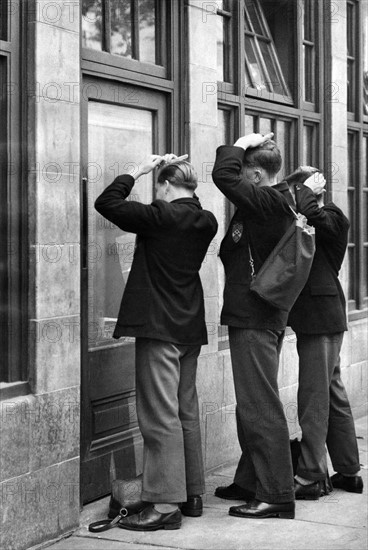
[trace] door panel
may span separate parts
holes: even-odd
[[[82,240],[83,260],[82,279],[82,426],[81,487],[83,503],[109,493],[113,477],[126,478],[139,474],[142,467],[142,443],[138,427],[135,406],[134,339],[129,337],[114,340],[112,336],[123,292],[131,266],[135,243],[135,235],[121,230],[100,216],[94,209],[94,201],[102,191],[117,175],[126,173],[150,153],[164,153],[166,149],[166,108],[165,95],[128,86],[97,81],[91,77],[85,80],[84,90],[90,90],[91,94],[85,93],[82,107],[83,127],[82,157],[85,177],[83,185]],[[150,203],[153,197],[153,174],[141,177],[135,185],[129,199]],[[131,104],[119,102],[119,98],[135,98]]]

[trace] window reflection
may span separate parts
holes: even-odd
[[[94,210],[94,202],[97,197],[108,184],[112,182],[117,175],[127,172],[133,166],[138,164],[144,157],[152,152],[153,121],[151,112],[122,106],[103,104],[90,101],[88,109],[88,126],[89,130],[88,145],[88,261],[89,274],[88,285],[88,338],[90,347],[101,346],[112,343],[111,339],[116,320],[123,291],[129,274],[135,248],[135,235],[121,230],[106,220]],[[146,203],[151,203],[153,185],[152,174],[148,174],[137,181],[128,200],[136,200]],[[130,340],[125,339],[122,343],[126,343]]]
[[[82,43],[83,47],[102,51],[102,4],[101,0],[83,0],[82,5]]]
[[[155,27],[156,23],[155,0],[139,0],[139,59],[143,62],[156,63],[156,50],[155,46],[156,32]]]
[[[128,58],[132,58],[132,19],[131,0],[110,0],[111,6],[111,53],[123,56]]]

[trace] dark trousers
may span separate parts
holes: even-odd
[[[302,429],[301,452],[296,473],[303,478],[315,481],[325,479],[327,472],[326,452],[325,448],[326,442],[334,470],[343,474],[353,474],[359,471],[359,457],[354,422],[346,391],[340,376],[340,353],[343,337],[343,333],[319,335],[312,335],[297,333],[297,348],[299,356],[299,374],[298,407],[299,423]]]
[[[277,378],[279,359],[283,337],[283,331],[260,330],[229,327],[230,348],[237,405],[236,412],[238,436],[242,452],[233,482],[241,487],[255,493],[256,499],[264,502],[273,503],[289,502],[294,500],[294,486],[288,427],[282,404],[279,397]]]
[[[136,391],[138,423],[144,440],[143,473],[143,482],[142,499],[149,502],[185,502],[188,495],[198,495],[205,492],[204,469],[203,465],[198,402],[196,388],[197,359],[200,351],[200,346],[185,346],[148,338],[136,338]]]

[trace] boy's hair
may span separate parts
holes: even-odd
[[[282,160],[280,151],[276,143],[272,140],[269,140],[264,143],[256,147],[247,149],[244,154],[243,163],[246,166],[258,166],[264,169],[271,177],[276,175],[280,171],[282,164]]]
[[[178,161],[167,164],[159,170],[158,177],[158,183],[164,183],[167,179],[173,186],[183,187],[189,190],[193,191],[197,188],[198,182],[198,177],[196,172],[193,167],[189,162],[185,161]]]

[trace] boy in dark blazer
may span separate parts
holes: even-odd
[[[203,209],[194,193],[197,183],[197,176],[191,164],[176,159],[175,155],[151,155],[139,168],[135,175],[118,176],[96,200],[95,208],[106,218],[124,231],[136,233],[137,237],[133,262],[122,300],[114,336],[134,336],[136,340],[136,393],[138,422],[144,441],[143,480],[142,500],[149,504],[142,512],[120,520],[119,526],[126,529],[148,531],[160,529],[178,529],[181,524],[181,513],[198,517],[202,512],[201,494],[205,491],[197,394],[195,385],[198,354],[202,344],[207,344],[203,291],[199,275],[199,271],[209,245],[217,231],[217,222],[212,213]],[[156,200],[149,205],[127,200],[136,179],[157,167],[163,161],[168,162],[159,172],[156,186]],[[177,506],[182,502],[181,512]]]
[[[301,452],[298,463],[295,487],[296,499],[318,499],[321,493],[320,482],[326,478],[327,472],[325,447],[326,443],[336,473],[331,479],[334,487],[357,493],[363,492],[362,478],[358,475],[360,467],[354,422],[346,392],[340,376],[340,352],[344,333],[347,329],[344,294],[338,276],[347,247],[349,222],[341,210],[332,201],[325,205],[323,199],[324,183],[310,175],[317,170],[310,167],[302,167],[286,179],[295,194],[298,211],[305,215],[309,224],[314,226],[316,231],[316,250],[310,274],[306,284],[290,313],[288,323],[296,333],[299,361],[298,416],[302,431]]]
[[[230,507],[229,515],[247,518],[264,518],[275,517],[294,518],[295,511],[294,494],[294,484],[287,422],[279,396],[277,380],[279,359],[288,314],[268,304],[250,291],[251,273],[249,246],[251,250],[256,273],[293,221],[293,215],[284,196],[272,187],[277,183],[276,176],[281,167],[281,156],[276,144],[271,139],[273,135],[250,134],[239,139],[234,146],[223,146],[218,148],[213,173],[213,182],[237,208],[221,245],[220,254],[225,270],[224,304],[221,316],[221,323],[229,326],[229,340],[237,405],[236,412],[238,437],[242,452],[233,482],[230,486],[217,488],[215,493],[218,497],[228,499],[244,499],[246,504]]]

